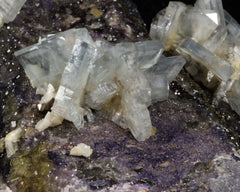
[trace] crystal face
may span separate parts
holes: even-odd
[[[240,25],[223,9],[222,0],[197,0],[194,6],[186,6],[185,4],[177,2],[170,2],[165,11],[160,11],[151,25],[150,35],[152,39],[162,41],[166,49],[185,56],[190,61],[191,65],[186,67],[186,70],[198,81],[200,81],[209,88],[216,87],[218,83],[219,85],[215,91],[216,96],[214,101],[218,102],[219,99],[223,99],[228,102],[235,111],[240,114],[239,100],[240,96],[240,85],[239,81],[240,69]]]
[[[89,122],[93,119],[92,108],[97,111],[123,128],[129,128],[134,137],[139,141],[143,141],[151,136],[152,126],[148,106],[153,102],[164,100],[168,98],[168,85],[178,74],[185,63],[185,59],[181,56],[166,57],[162,55],[164,49],[162,44],[157,41],[145,41],[134,43],[129,43],[125,42],[116,44],[111,44],[101,40],[94,41],[85,28],[73,29],[54,35],[48,36],[36,44],[16,52],[15,55],[19,60],[30,80],[32,86],[36,87],[38,93],[43,95],[38,107],[39,111],[49,109],[49,103],[54,99],[53,105],[44,118],[37,123],[36,128],[40,131],[61,124],[64,119],[71,121],[79,129],[84,126],[86,116]]]
[[[25,0],[0,0],[0,27],[4,24],[2,23],[7,23],[13,21],[21,8],[24,4],[27,1]]]

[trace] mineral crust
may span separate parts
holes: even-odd
[[[215,89],[215,96],[214,103],[218,103],[218,101],[222,99],[230,104],[231,107],[240,115],[239,101],[240,97],[240,85],[239,81],[240,63],[240,35],[239,37],[240,26],[223,8],[221,0],[197,0],[194,6],[187,6],[180,2],[170,2],[168,6],[165,10],[160,11],[151,26],[150,35],[153,39],[162,41],[166,49],[174,51],[184,55],[188,58],[191,58],[190,64],[185,67],[195,79],[202,82],[206,87]]]
[[[36,127],[40,132],[47,128],[61,124],[64,119],[71,121],[78,129],[84,126],[85,117],[91,122],[93,118],[92,109],[97,111],[117,124],[124,128],[129,128],[136,139],[142,141],[150,137],[152,128],[148,107],[151,103],[167,99],[168,95],[168,85],[177,75],[185,63],[185,59],[181,56],[167,57],[162,56],[163,48],[162,44],[157,41],[145,41],[134,43],[127,43],[110,44],[101,40],[94,41],[85,28],[73,29],[54,35],[48,36],[35,45],[26,48],[15,53],[25,70],[31,82],[32,86],[37,88],[37,93],[44,95],[38,106],[40,110],[46,109],[50,101],[55,98],[51,111],[47,112],[46,117],[37,123]]]
[[[27,0],[0,0],[0,27],[5,23],[6,23],[10,22],[14,20],[19,11],[26,1]]]

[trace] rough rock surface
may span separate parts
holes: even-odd
[[[92,30],[93,37],[102,37],[113,42],[115,37],[118,41],[134,41],[148,37],[137,11],[130,1],[123,0],[113,1],[109,0],[99,1],[70,1],[37,0],[27,2],[14,22],[3,26],[0,33],[0,137],[5,137],[7,133],[17,127],[25,128],[25,134],[19,143],[19,151],[10,159],[6,158],[6,153],[0,153],[0,168],[3,179],[13,191],[145,191],[219,191],[219,186],[225,187],[226,191],[239,191],[239,184],[238,179],[240,175],[238,153],[232,149],[239,147],[239,136],[240,119],[238,115],[232,111],[228,105],[222,103],[216,108],[211,105],[212,94],[194,82],[184,70],[171,85],[170,98],[166,101],[157,103],[149,107],[153,125],[156,129],[156,134],[144,142],[137,142],[128,131],[122,129],[113,123],[98,116],[93,123],[89,123],[79,132],[71,123],[66,121],[61,125],[39,133],[33,128],[36,122],[45,115],[37,111],[36,106],[40,98],[31,86],[20,65],[13,56],[13,52],[23,47],[36,43],[40,35],[67,29],[73,27],[87,27]],[[90,158],[69,156],[70,150],[80,142],[91,146],[93,153]]]

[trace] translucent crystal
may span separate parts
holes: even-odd
[[[169,95],[169,81],[168,81],[166,76],[164,75],[159,75],[152,73],[154,74],[148,73],[146,73],[146,76],[150,84],[151,90],[151,98],[152,102],[162,101],[167,99]]]
[[[234,70],[229,63],[224,60],[223,60],[215,55],[199,44],[193,40],[189,38],[188,38],[180,45],[179,50],[189,55],[196,61],[202,64],[208,68],[217,76],[224,81],[226,81],[230,78],[234,71]]]
[[[225,14],[225,20],[228,31],[233,38],[239,41],[240,39],[240,35],[239,30],[240,32],[240,26],[238,22],[226,11],[224,12]]]
[[[116,83],[112,81],[107,81],[97,85],[99,86],[97,86],[95,90],[89,91],[85,98],[87,100],[85,101],[87,105],[93,109],[98,109],[98,110],[102,108],[104,104],[109,102],[117,93],[119,89]]]
[[[111,100],[114,95],[119,91],[119,89],[115,81],[114,81],[116,70],[116,66],[114,62],[113,61],[113,56],[108,52],[107,52],[93,64],[92,71],[91,69],[86,89],[85,98],[85,102],[90,108],[97,109],[101,109],[105,103],[106,103]]]
[[[63,72],[61,81],[60,86],[57,92],[51,113],[54,113],[70,121],[72,121],[77,128],[82,128],[84,124],[84,118],[83,120],[84,112],[82,106],[84,98],[84,92],[87,82],[91,66],[96,59],[97,55],[97,49],[91,45],[79,39],[77,39],[74,46],[68,63],[65,68]]]
[[[194,6],[187,6],[173,2],[169,4],[165,10],[159,12],[151,26],[150,35],[153,39],[162,41],[167,49],[171,49],[175,53],[179,53],[184,55],[188,59],[189,63],[186,69],[193,76],[195,80],[199,81],[207,87],[215,91],[215,98],[212,102],[217,103],[220,99],[228,102],[235,111],[240,114],[240,110],[238,106],[239,93],[240,65],[240,26],[230,14],[223,9],[222,0],[197,0]],[[151,87],[155,86],[163,87],[165,81],[151,72],[159,65],[155,65],[149,72],[148,77],[152,80],[159,78],[158,82],[162,82],[161,84],[151,83]],[[165,70],[161,69],[162,73]],[[174,17],[178,15],[177,19]]]
[[[153,102],[160,101],[167,99],[169,91],[169,83],[174,80],[174,79],[178,74],[184,65],[185,64],[185,60],[182,56],[178,56],[166,57],[162,55],[158,63],[151,68],[144,72],[150,84],[152,92],[151,97]]]
[[[51,109],[42,120],[37,123],[36,127],[40,132],[49,127],[61,124],[64,119],[71,121],[78,128],[84,127],[84,115],[90,122],[94,118],[90,109],[94,109],[123,128],[129,128],[134,137],[140,142],[150,137],[152,128],[150,115],[147,107],[153,102],[159,101],[167,98],[168,94],[168,85],[177,75],[185,63],[185,59],[180,56],[167,58],[162,56],[163,50],[163,45],[157,41],[146,41],[134,43],[120,43],[113,45],[101,40],[93,41],[89,35],[86,29],[72,29],[72,30],[57,34],[44,40],[39,44],[20,50],[16,54],[28,75],[33,85],[37,87],[37,92],[44,95],[38,105],[39,109],[44,110],[53,98],[55,99]],[[66,38],[62,38],[65,34]]]
[[[222,27],[223,26],[224,28],[225,24],[224,9],[223,10],[222,0],[197,0],[195,4],[195,7],[198,7],[202,9],[203,10],[212,10],[217,12],[220,18],[219,19]]]
[[[209,38],[209,37],[215,30],[218,26],[218,24],[210,18],[209,18],[208,14],[216,14],[216,17],[218,17],[217,13],[212,11],[207,11],[195,8],[189,7],[181,14],[178,30],[177,29],[177,34],[181,36],[183,40],[183,38],[190,37],[196,41],[200,43],[203,42]]]
[[[184,65],[186,61],[185,60],[183,56],[176,56],[166,57],[162,55],[160,59],[157,64],[148,70],[147,73],[159,75],[163,75],[166,76],[167,79],[170,83],[176,77]]]
[[[144,46],[144,41],[143,44],[125,43],[120,43],[113,47],[101,58],[94,64],[94,72],[89,76],[95,77],[102,87],[104,84],[109,86],[108,89],[103,89],[107,94],[105,99],[111,100],[109,105],[105,105],[104,110],[112,121],[125,128],[129,128],[136,139],[141,141],[151,136],[151,122],[149,113],[147,107],[151,102],[151,89],[147,80],[143,73],[141,71],[139,67],[144,60],[148,63],[148,67],[154,65],[160,57],[162,51],[161,46],[157,49],[145,52],[143,47],[140,49],[142,54],[138,54],[137,50],[137,46]],[[89,77],[89,85],[94,84],[93,78]],[[146,45],[151,44],[150,42],[146,42]],[[157,45],[152,43],[153,48]],[[92,76],[95,72],[97,76]],[[95,91],[90,93],[90,95],[95,93]],[[147,54],[146,58],[142,57]],[[106,84],[106,82],[110,82],[110,84]],[[154,59],[155,63],[152,63]],[[141,118],[143,114],[144,118]]]
[[[141,102],[139,102],[137,97],[134,97],[131,93],[125,92],[122,95],[122,100],[121,105],[122,103],[123,117],[125,118],[127,127],[129,127],[134,137],[139,141],[143,141],[151,136],[151,130],[152,126],[149,112],[146,105]]]
[[[92,43],[92,39],[85,28],[81,29],[71,29],[67,31],[60,33],[56,35],[49,35],[45,38],[39,40],[39,43],[36,44],[23,49],[19,51],[15,52],[15,56],[18,58],[30,80],[33,87],[47,89],[48,84],[52,84],[56,90],[59,85],[60,80],[64,69],[68,61],[77,36],[79,36],[83,38],[90,43]]]
[[[189,37],[193,38],[196,42],[203,42],[207,40],[216,29],[220,23],[220,19],[219,15],[217,11],[213,9],[206,10],[195,7],[187,6],[182,3],[178,2],[170,2],[168,6],[165,11],[161,11],[157,16],[157,19],[151,24],[150,35],[151,39],[157,39],[164,43],[165,48],[168,50],[177,47],[181,43],[184,38]]]
[[[203,46],[210,51],[214,53],[217,52],[217,51],[226,39],[227,37],[227,32],[225,28],[223,27],[218,27],[209,37],[207,40],[203,42]]]
[[[0,0],[0,26],[1,28],[1,24],[6,23],[13,21],[20,10],[26,1],[27,0]]]
[[[176,2],[170,1],[168,6],[164,12],[160,12],[160,14],[158,14],[157,18],[151,25],[150,33],[150,37],[155,40],[158,40],[164,44],[165,49],[169,50],[174,44],[176,40],[176,35],[179,25],[179,21],[181,14],[187,9],[186,5],[180,2]]]
[[[139,42],[135,43],[137,55],[137,61],[135,62],[139,63],[141,70],[145,70],[151,67],[157,63],[164,50],[164,48],[162,44],[157,41],[145,41],[143,42]]]

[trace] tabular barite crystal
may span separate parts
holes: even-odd
[[[159,12],[151,26],[150,35],[154,40],[159,40],[164,43],[165,48],[179,54],[185,55],[189,60],[191,64],[185,67],[191,75],[197,80],[202,82],[206,87],[215,89],[216,96],[214,101],[218,102],[220,98],[228,102],[235,111],[240,115],[240,84],[239,80],[240,74],[240,25],[223,9],[222,0],[197,0],[194,6],[187,6],[180,2],[170,2],[167,8]]]
[[[0,27],[5,23],[6,23],[10,22],[14,20],[19,11],[22,7],[26,1],[27,0],[0,0]]]
[[[15,53],[29,78],[33,87],[36,87],[38,93],[44,95],[41,100],[38,106],[39,110],[44,110],[49,109],[49,103],[54,99],[53,105],[45,117],[37,123],[36,127],[40,132],[47,128],[61,124],[64,119],[71,121],[78,129],[84,127],[85,115],[90,122],[93,118],[92,109],[97,111],[123,128],[129,128],[134,137],[139,141],[143,141],[151,136],[152,126],[148,106],[153,102],[164,100],[168,98],[168,85],[177,75],[185,63],[185,59],[181,56],[166,57],[162,55],[164,50],[162,44],[157,41],[145,41],[134,43],[125,42],[116,44],[111,44],[101,40],[94,41],[84,27],[80,29],[73,29],[43,38],[36,44],[21,50]]]

